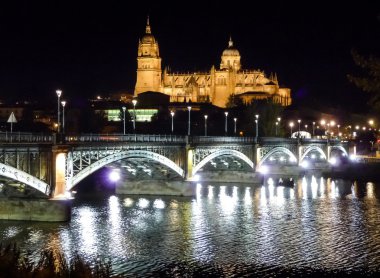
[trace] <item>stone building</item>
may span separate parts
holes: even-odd
[[[223,51],[219,68],[212,66],[209,72],[179,73],[172,73],[167,68],[162,71],[158,43],[152,33],[148,18],[144,36],[139,40],[137,60],[137,77],[134,94],[136,96],[143,92],[150,91],[160,92],[170,96],[170,102],[210,102],[219,107],[225,107],[230,95],[236,96],[242,99],[246,104],[256,99],[262,99],[271,98],[277,103],[286,106],[291,105],[291,90],[288,88],[280,88],[276,73],[267,77],[263,71],[251,69],[242,69],[241,64],[241,57],[239,51],[235,48],[231,37],[228,43],[228,47]]]

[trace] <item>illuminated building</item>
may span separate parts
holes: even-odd
[[[148,91],[160,92],[170,96],[170,102],[210,102],[215,105],[221,107],[225,107],[228,100],[231,95],[241,98],[244,103],[249,103],[253,100],[272,98],[274,102],[279,103],[284,106],[291,105],[291,97],[289,88],[280,88],[276,73],[267,77],[263,71],[259,70],[247,70],[241,68],[241,57],[239,51],[235,48],[231,37],[228,43],[228,47],[222,53],[220,66],[218,70],[212,65],[210,72],[176,73],[170,72],[167,68],[162,71],[161,66],[161,60],[158,43],[152,33],[148,18],[145,35],[139,40],[137,60],[137,75],[135,89],[135,96]]]

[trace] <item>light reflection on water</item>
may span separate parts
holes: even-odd
[[[116,273],[127,274],[153,275],[157,271],[163,271],[171,262],[189,264],[190,268],[201,268],[198,264],[209,264],[210,268],[204,268],[200,272],[216,271],[212,267],[227,265],[233,268],[235,272],[253,270],[270,275],[273,267],[292,268],[310,268],[324,270],[342,269],[380,271],[380,240],[379,187],[372,183],[363,184],[353,183],[343,180],[331,180],[313,176],[300,178],[294,188],[277,186],[273,179],[261,186],[237,185],[198,184],[196,190],[197,194],[194,198],[142,196],[108,196],[101,200],[75,200],[71,223],[48,223],[0,222],[0,241],[5,242],[17,241],[23,250],[32,250],[34,255],[46,248],[51,249],[55,252],[63,252],[67,258],[72,258],[76,251],[88,261],[98,257],[111,259]]]

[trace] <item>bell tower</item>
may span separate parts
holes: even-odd
[[[155,39],[151,32],[151,29],[148,16],[147,21],[146,30],[144,36],[139,40],[137,60],[137,76],[134,95],[136,96],[140,93],[148,91],[152,91],[161,92],[161,77],[162,73],[161,68],[161,59],[159,55],[159,48],[158,43]]]

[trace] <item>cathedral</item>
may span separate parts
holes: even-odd
[[[291,102],[290,88],[280,88],[276,74],[271,74],[268,78],[262,70],[244,69],[241,68],[241,57],[239,51],[235,48],[231,37],[228,43],[228,47],[223,51],[219,69],[212,66],[209,72],[181,73],[173,73],[166,69],[162,71],[161,66],[161,60],[158,43],[152,33],[148,18],[144,36],[139,40],[137,60],[137,77],[134,94],[136,96],[141,93],[148,91],[160,92],[170,96],[170,102],[210,102],[214,105],[224,108],[226,105],[231,95],[241,98],[244,103],[249,103],[258,99],[266,99],[270,98],[275,102],[287,107]]]

